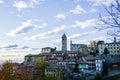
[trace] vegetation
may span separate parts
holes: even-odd
[[[17,69],[16,65],[13,63],[11,62],[13,61],[8,61],[4,62],[1,66],[0,73],[0,80],[32,80],[32,76],[29,74],[24,73],[24,72],[20,74],[16,73],[16,69]]]
[[[111,76],[113,77],[108,77],[102,80],[120,80],[120,73],[119,75]]]
[[[0,76],[1,80],[13,80],[13,74],[12,76],[13,72],[13,68],[14,64],[10,61],[7,61],[1,65],[0,74]]]
[[[92,50],[90,53],[90,54],[95,56],[99,53],[98,48],[97,42],[95,41],[91,41],[90,44],[90,46]]]
[[[104,26],[97,28],[100,30],[107,29],[108,30],[107,34],[111,36],[114,36],[119,37],[120,35],[120,0],[113,0],[113,1],[110,6],[106,7],[104,5],[104,8],[106,12],[105,16],[104,14],[101,15],[100,13],[100,22],[101,20]]]
[[[62,75],[63,73],[62,69],[59,69],[58,71],[58,75],[57,80],[63,80],[63,75]]]
[[[45,68],[49,66],[49,63],[44,61],[40,61],[42,62],[38,62],[35,66],[35,70],[36,69],[39,76],[37,79],[38,80],[44,80],[45,78]],[[51,76],[46,76],[49,77]]]
[[[55,75],[53,74],[49,74],[45,76],[45,80],[55,80]]]
[[[103,54],[107,55],[108,53],[109,55],[109,51],[105,46]]]
[[[102,80],[102,78],[100,74],[98,73],[96,73],[94,77],[94,80]]]

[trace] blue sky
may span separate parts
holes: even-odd
[[[68,40],[68,51],[69,49],[69,41],[73,39],[73,43],[76,43],[89,44],[89,42],[94,40],[98,40],[111,41],[107,39],[110,37],[106,35],[106,31],[98,31],[98,30],[94,28],[102,25],[99,24],[102,23],[98,20],[99,14],[100,13],[105,13],[104,9],[103,9],[102,5],[109,6],[112,1],[115,1],[113,0],[0,0],[0,50],[0,61],[11,60],[15,61],[16,62],[22,62],[25,55],[30,54],[35,54],[40,53],[42,47],[47,47],[47,46],[51,47],[55,47],[56,46],[59,50],[61,46],[61,40],[60,40],[63,33],[66,33]],[[104,14],[103,15],[105,18]]]

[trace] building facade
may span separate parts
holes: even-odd
[[[50,47],[46,47],[41,49],[43,50],[40,52],[44,53],[48,53],[52,52],[52,48]]]
[[[103,43],[98,45],[99,50],[99,54],[103,54],[104,53],[104,49],[107,48],[109,52],[109,54],[113,54],[112,55],[116,54],[120,54],[120,42],[114,42],[110,43]]]
[[[87,45],[83,44],[73,44],[71,40],[70,43],[70,51],[77,52],[82,52],[86,54],[88,53],[88,49]]]
[[[85,59],[88,65],[88,70],[85,72],[93,72],[93,74],[97,72],[100,72],[100,74],[103,70],[103,62],[105,62],[105,59],[103,58],[98,57],[100,56],[95,57],[91,56],[87,56],[86,58],[85,56]]]

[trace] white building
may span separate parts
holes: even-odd
[[[103,59],[97,56],[98,57],[88,56],[86,57],[85,58],[85,59],[88,65],[88,72],[94,72],[92,73],[100,72],[101,73],[103,69],[103,62],[105,62],[105,59]]]
[[[103,54],[104,53],[104,49],[107,48],[110,54],[114,55],[115,54],[120,54],[120,42],[117,42],[115,41],[111,43],[102,43],[98,45],[99,50],[99,54]]]

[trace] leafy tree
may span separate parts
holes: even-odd
[[[1,80],[13,80],[14,69],[14,65],[11,61],[7,61],[5,62],[1,65],[0,76]]]
[[[12,74],[14,70],[15,65],[13,65],[15,64],[11,62],[13,61],[6,61],[6,62],[2,64],[1,69],[1,70],[5,71],[9,74]]]
[[[105,46],[103,54],[107,55],[108,53],[109,55],[109,51]]]
[[[113,36],[119,37],[120,35],[120,0],[113,0],[113,1],[110,6],[106,7],[105,5],[104,8],[106,12],[106,13],[103,17],[103,13],[102,16],[100,13],[100,20],[104,26],[97,28],[100,30],[107,29],[108,30],[107,33],[108,35]]]
[[[32,80],[32,78],[33,78],[31,73],[27,73],[23,72],[19,74],[17,73],[14,74],[14,78],[18,80]]]
[[[49,63],[44,61],[40,61],[42,62],[38,62],[35,66],[35,70],[36,69],[39,76],[37,80],[44,80],[45,76],[45,68],[49,66]]]
[[[90,44],[90,46],[92,50],[90,53],[90,54],[95,56],[96,55],[99,53],[98,49],[98,45],[96,41],[91,41]]]
[[[56,47],[54,48],[52,48],[51,51],[52,52],[56,51]]]
[[[55,80],[55,74],[49,74],[45,76],[45,80]]]
[[[93,80],[102,80],[102,78],[98,72],[95,74],[95,75]]]
[[[17,66],[13,63],[11,62],[13,61],[8,61],[4,62],[1,66],[0,73],[0,80],[32,80],[32,74],[29,73],[29,74],[23,72],[19,74],[19,73],[16,72]]]
[[[63,80],[63,72],[61,68],[58,70],[58,73],[57,80]]]

